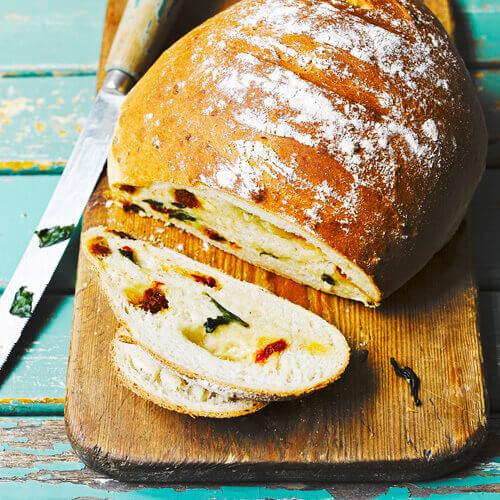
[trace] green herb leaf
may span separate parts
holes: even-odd
[[[196,218],[184,211],[180,209],[175,209],[177,210],[170,210],[168,214],[169,218],[172,218],[177,219],[181,221],[196,221]]]
[[[409,367],[401,368],[392,356],[389,361],[393,367],[395,373],[398,377],[403,378],[407,381],[410,386],[411,394],[414,400],[416,406],[420,406],[421,402],[418,396],[418,392],[420,385],[420,380],[413,370]]]
[[[66,240],[70,238],[73,233],[75,228],[74,224],[66,226],[56,226],[49,228],[42,229],[39,231],[35,231],[35,233],[39,239],[39,246],[40,248],[52,246],[53,245]]]
[[[119,251],[119,253],[123,256],[128,259],[135,264],[136,264],[134,256],[134,253],[132,249],[124,248],[120,248]]]
[[[335,286],[336,284],[336,280],[335,282],[334,278],[327,274],[321,274],[323,275],[321,277],[323,281],[330,285]]]
[[[269,252],[263,251],[259,253],[261,254],[259,255],[266,255],[279,260],[279,259],[280,258],[275,255]]]
[[[196,221],[196,218],[184,211],[185,210],[167,208],[164,204],[158,201],[149,199],[142,200],[149,204],[153,210],[168,215],[169,219],[173,218],[182,221]]]
[[[10,310],[10,314],[18,316],[22,318],[30,318],[32,313],[33,293],[28,291],[25,286],[21,286],[16,293],[12,304]]]
[[[162,213],[166,213],[169,209],[165,207],[163,203],[160,202],[152,199],[144,199],[143,202],[148,203],[151,207],[154,210]]]
[[[236,315],[226,309],[219,303],[208,294],[206,293],[202,293],[208,297],[221,313],[221,316],[214,318],[208,318],[204,325],[206,333],[212,333],[219,326],[229,324],[234,321],[247,329],[250,325]]]

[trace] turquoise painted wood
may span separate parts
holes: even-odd
[[[23,334],[23,339],[11,355],[0,380],[0,415],[19,414],[62,414],[65,389],[66,370],[69,347],[74,299],[73,295],[67,296],[47,294],[40,303],[36,313],[36,321],[29,325]]]
[[[32,77],[0,79],[0,174],[15,173],[60,173],[89,111],[95,89],[96,80],[94,75],[82,77],[68,77],[48,78]],[[500,164],[500,155],[496,153],[500,145],[500,110],[498,99],[500,92],[500,69],[474,70],[473,75],[486,116],[491,146],[490,160],[492,164]]]
[[[61,172],[92,101],[106,0],[2,0],[0,6],[0,103],[0,292],[11,274],[58,180],[57,173]],[[84,497],[121,499],[154,498],[216,499],[299,498],[450,498],[454,500],[499,498],[500,489],[500,462],[497,433],[495,448],[487,449],[481,461],[466,471],[438,481],[414,485],[354,485],[352,490],[342,485],[313,491],[236,487],[179,490],[130,485],[110,480],[86,470],[72,453],[66,440],[62,418],[29,419],[18,417],[14,419],[0,419],[0,498],[65,498]],[[67,356],[71,323],[78,237],[72,242],[46,297],[37,312],[37,322],[32,325],[0,378],[0,415],[62,414]],[[500,166],[500,0],[452,0],[456,14],[457,44],[472,71],[486,115],[490,139],[489,160],[491,166]],[[500,251],[500,170],[490,169],[475,198],[474,211],[478,276],[483,290],[480,295],[481,326],[487,364],[489,387],[497,388],[500,382]],[[51,437],[49,446],[32,443],[38,427]],[[500,411],[500,394],[495,391],[491,406]],[[28,433],[15,432],[26,425],[31,426]]]
[[[476,86],[485,116],[488,129],[489,140],[488,161],[491,166],[500,166],[500,67],[498,68],[480,69],[471,71]],[[498,30],[500,33],[500,14],[498,18]],[[500,53],[500,45],[499,47],[499,55]]]
[[[106,0],[87,0],[78,2],[66,0],[3,0],[0,5],[0,75],[79,74],[94,74],[98,66],[99,54],[106,4]]]
[[[44,176],[0,176],[0,247],[1,251],[0,268],[0,292],[4,289],[33,233],[59,179],[59,176],[42,175]],[[74,288],[76,272],[76,261],[78,237],[78,232],[70,244],[50,286],[50,290],[73,292]]]
[[[452,0],[452,4],[456,29],[455,33],[456,37],[456,43],[463,57],[467,63],[475,66],[479,66],[483,64],[500,64],[500,31],[499,27],[500,9],[500,3],[496,0]]]
[[[59,179],[59,175],[0,176],[0,247],[2,251],[0,262],[0,291],[5,287],[25,247],[37,225],[41,214],[49,199]],[[476,265],[480,287],[487,290],[500,290],[500,218],[500,169],[488,169],[474,199],[474,227],[476,247]],[[78,236],[77,232],[50,287],[52,291],[72,293],[74,289]]]
[[[41,77],[0,78],[0,170],[3,165],[9,172],[23,170],[35,166],[40,170],[61,167],[68,157],[77,138],[91,105],[95,91],[96,81],[95,75],[90,76],[58,77],[45,78]]]
[[[330,499],[357,500],[361,498],[394,499],[451,498],[455,499],[492,498],[498,497],[500,478],[500,458],[497,453],[500,440],[500,421],[498,417],[494,418],[490,427],[488,443],[469,466],[441,480],[423,483],[379,484],[284,485],[275,485],[271,487],[226,486],[212,485],[204,487],[162,486],[158,484],[138,484],[120,482],[88,470],[72,452],[65,434],[63,418],[0,418],[0,498],[107,498],[120,500],[148,498],[199,499],[285,499],[289,498],[306,499]],[[14,463],[16,466],[4,467],[4,463]]]

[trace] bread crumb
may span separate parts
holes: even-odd
[[[209,249],[209,244],[205,241],[203,241],[202,247],[205,252],[207,252]]]
[[[179,251],[183,251],[184,249],[184,244],[180,243],[181,244],[176,245],[176,250]]]

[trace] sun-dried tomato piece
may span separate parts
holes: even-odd
[[[100,257],[105,257],[111,255],[112,251],[109,247],[106,240],[102,237],[98,236],[89,241],[89,251],[94,255]]]
[[[215,288],[217,286],[217,282],[216,279],[210,276],[203,275],[195,273],[194,273],[190,275],[194,280],[207,286],[211,288]]]
[[[120,184],[119,186],[118,184],[118,189],[122,191],[126,192],[130,194],[135,194],[138,190],[138,188],[134,186],[126,184]]]
[[[164,284],[160,282],[154,282],[152,287],[145,290],[143,296],[140,306],[143,310],[154,314],[164,309],[167,309],[169,305],[167,300],[163,292],[159,289],[159,285]]]
[[[203,230],[203,232],[206,236],[212,240],[220,242],[224,242],[228,240],[215,231],[209,228],[205,227]]]
[[[282,339],[269,344],[262,349],[259,350],[255,355],[255,363],[263,363],[267,361],[271,355],[275,353],[279,353],[285,350],[288,346],[286,340]]]
[[[344,273],[342,271],[339,266],[336,266],[336,270],[339,275],[343,278],[346,279],[347,277],[348,276]]]
[[[196,196],[188,190],[182,189],[175,189],[174,193],[175,201],[184,208],[196,208],[200,207],[200,203]]]

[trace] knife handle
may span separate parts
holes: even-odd
[[[154,61],[162,48],[168,28],[174,17],[174,11],[180,4],[182,0],[128,0],[110,51],[105,68],[107,73],[113,70],[119,70],[131,76],[134,80],[138,80]]]

